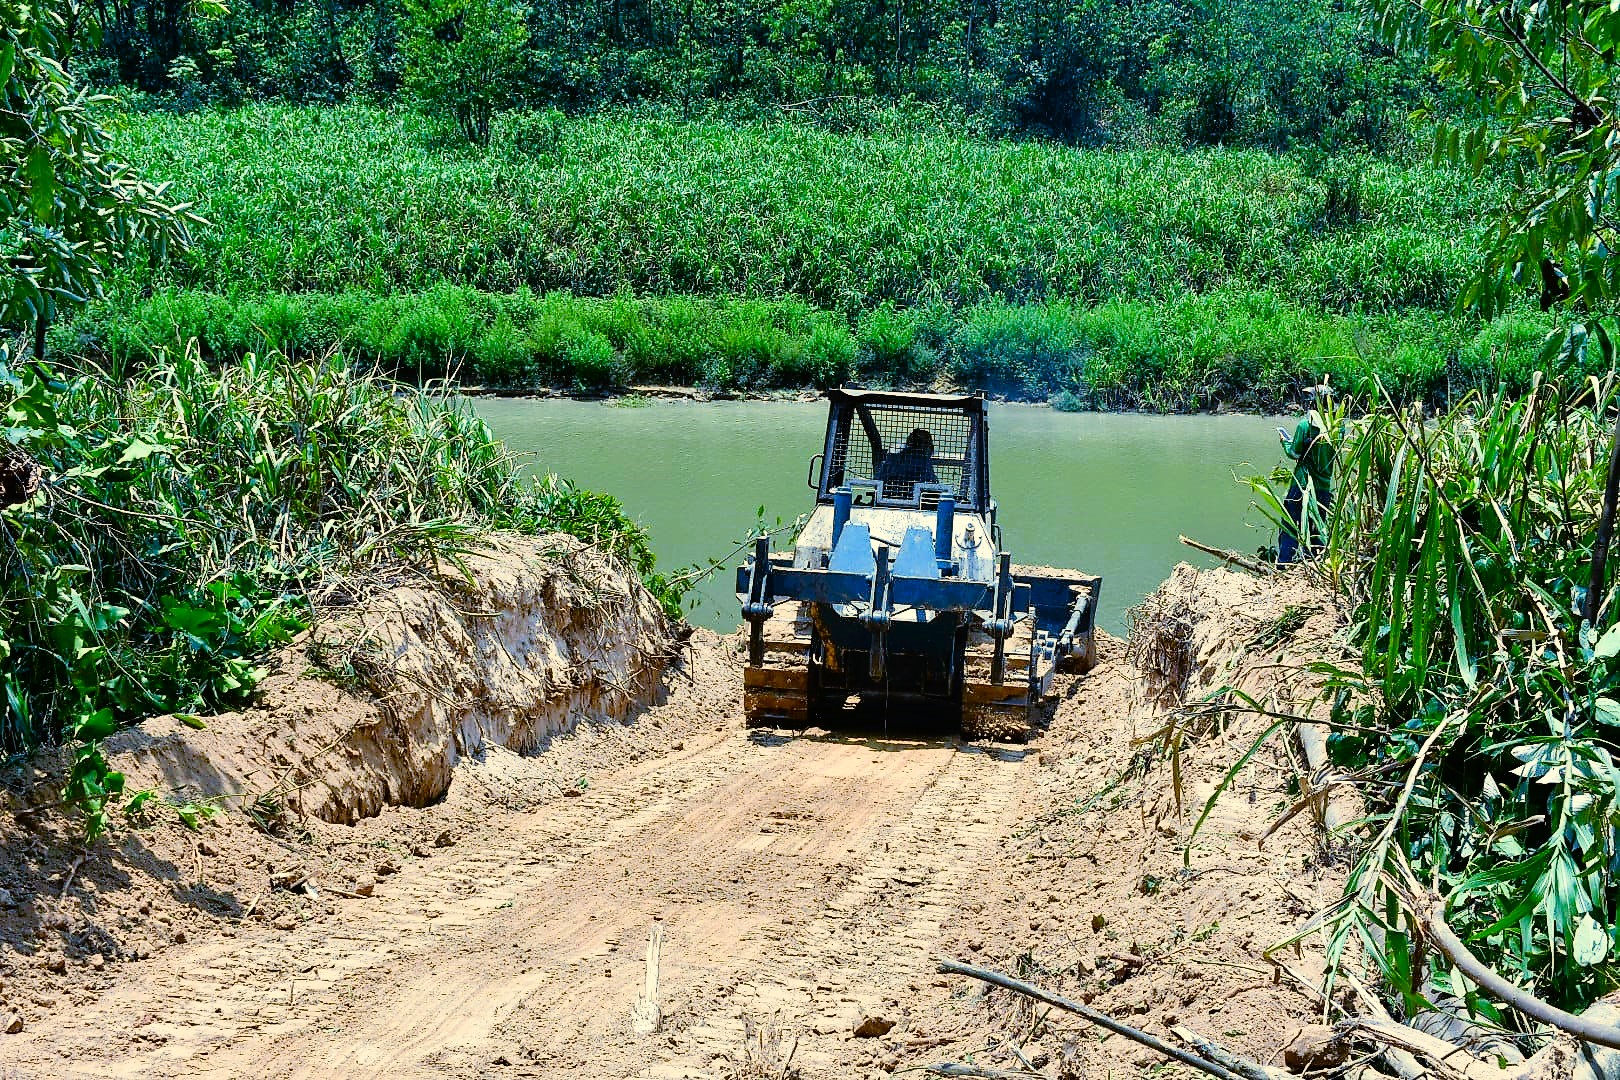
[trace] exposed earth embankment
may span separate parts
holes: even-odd
[[[507,536],[437,572],[382,589],[359,604],[333,608],[305,641],[282,657],[250,709],[208,718],[203,727],[190,718],[160,717],[118,735],[108,746],[127,766],[133,786],[248,802],[332,822],[353,822],[388,805],[425,806],[444,796],[456,764],[496,746],[526,754],[585,720],[622,721],[657,698],[673,641],[659,606],[634,577],[581,541],[559,534],[532,539]]]

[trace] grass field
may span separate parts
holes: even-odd
[[[337,346],[402,373],[459,373],[485,383],[595,388],[658,380],[747,389],[864,380],[921,385],[943,380],[1083,407],[1197,408],[1276,405],[1312,374],[1379,372],[1410,393],[1441,397],[1456,386],[1516,382],[1543,328],[1528,317],[1485,329],[1445,315],[1470,264],[1470,238],[1459,227],[1498,197],[1452,172],[1367,158],[1330,160],[1230,150],[1137,152],[1081,151],[1049,143],[976,140],[897,126],[887,134],[847,135],[789,123],[674,122],[649,114],[507,117],[487,150],[457,146],[416,115],[364,107],[254,107],[232,111],[116,113],[119,148],[192,200],[210,223],[183,264],[123,270],[108,301],[72,327],[68,343],[122,362],[195,337],[217,356],[276,348],[309,354]]]
[[[1168,301],[1014,304],[994,300],[958,310],[937,304],[902,310],[885,304],[852,319],[799,301],[729,300],[685,296],[590,299],[565,294],[485,293],[452,285],[412,294],[310,293],[251,298],[187,290],[161,291],[145,301],[102,304],[58,334],[58,347],[99,355],[121,370],[140,366],[155,348],[174,353],[195,339],[215,358],[283,350],[299,357],[337,351],[415,381],[448,376],[497,387],[553,386],[594,392],[640,383],[690,384],[731,391],[832,384],[854,379],[875,384],[926,385],[941,379],[1022,398],[1051,399],[1062,407],[1179,411],[1237,407],[1269,409],[1289,404],[1292,387],[1324,374],[1343,387],[1376,373],[1400,394],[1442,401],[1468,387],[1525,386],[1547,327],[1540,318],[1510,318],[1483,327],[1421,311],[1371,316],[1346,316],[1303,309],[1265,293],[1217,293]]]
[[[438,141],[418,116],[361,107],[304,108],[262,106],[229,112],[129,113],[120,117],[119,149],[157,178],[171,180],[214,224],[171,280],[214,291],[421,290],[443,281],[496,292],[524,286],[600,297],[617,292],[801,298],[824,308],[856,313],[883,302],[1158,299],[1223,288],[1272,290],[1301,305],[1345,312],[1447,305],[1467,265],[1468,249],[1455,223],[1491,198],[1455,174],[1365,159],[1305,170],[1300,160],[1250,151],[1084,152],[1048,143],[979,141],[905,130],[888,136],[840,135],[805,126],[669,122],[633,115],[512,119],[486,152]]]

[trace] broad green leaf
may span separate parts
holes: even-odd
[[[1601,963],[1608,953],[1610,943],[1607,931],[1589,914],[1583,914],[1577,923],[1571,947],[1571,959],[1577,964],[1584,967],[1591,967]]]
[[[1601,659],[1608,659],[1620,654],[1620,624],[1616,624],[1605,632],[1594,647],[1594,656]]]

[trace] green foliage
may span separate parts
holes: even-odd
[[[197,220],[185,204],[168,200],[165,185],[153,185],[139,178],[114,151],[92,112],[95,102],[62,66],[73,51],[77,10],[50,2],[32,5],[8,3],[0,7],[0,175],[0,317],[0,330],[14,331],[54,317],[101,293],[103,269],[143,249],[158,256],[188,243],[188,226]]]
[[[1219,407],[1284,408],[1299,386],[1327,373],[1337,385],[1355,385],[1376,373],[1402,395],[1439,403],[1471,389],[1528,388],[1548,321],[1527,316],[1481,325],[1428,313],[1375,317],[1335,316],[1304,310],[1265,293],[1217,293],[1162,303],[975,305],[962,310],[881,307],[853,321],[794,301],[720,301],[689,297],[587,299],[564,294],[489,294],[443,286],[417,295],[301,294],[254,299],[180,290],[98,305],[57,334],[59,348],[99,356],[114,372],[139,370],[154,350],[175,351],[194,339],[216,361],[279,349],[310,357],[340,349],[355,360],[418,382],[450,376],[492,387],[554,386],[589,391],[643,384],[669,383],[738,390],[837,385],[852,378],[881,385],[928,386],[942,378],[1035,401],[1058,395],[1093,408],[1202,409]]]
[[[792,297],[854,317],[891,301],[897,311],[983,302],[1169,300],[1193,293],[1271,291],[1304,308],[1371,313],[1449,307],[1473,265],[1457,226],[1496,203],[1498,192],[1455,171],[1362,158],[1326,161],[1236,150],[1102,152],[1027,142],[990,142],[903,124],[867,135],[837,134],[794,122],[678,122],[647,111],[557,121],[546,150],[526,150],[514,133],[475,155],[441,145],[421,118],[360,107],[305,109],[262,106],[240,110],[121,115],[118,149],[177,185],[213,223],[184,264],[158,274],[131,267],[125,288],[176,283],[217,292],[420,292],[446,283],[494,292],[565,290],[580,295]],[[1328,211],[1325,187],[1336,170],[1355,178],[1357,212]]]
[[[687,116],[706,106],[755,117],[785,109],[840,130],[874,130],[876,103],[901,103],[943,129],[1041,133],[1093,145],[1236,144],[1280,148],[1300,142],[1380,148],[1399,142],[1406,114],[1430,92],[1416,67],[1369,39],[1359,8],[1326,0],[1145,0],[1056,4],[1041,0],[915,0],[899,5],[833,3],[828,0],[695,1],[675,6],[628,0],[516,5],[508,16],[478,0],[420,0],[438,11],[373,0],[331,4],[239,5],[225,18],[203,20],[168,0],[126,0],[89,9],[106,40],[94,60],[100,78],[174,96],[182,105],[272,97],[295,102],[331,102],[347,95],[386,96],[396,91],[402,66],[410,82],[427,43],[433,81],[443,58],[497,59],[502,72],[488,83],[534,107],[561,106],[575,112],[632,101],[659,101]],[[440,83],[447,96],[471,91]],[[485,72],[455,64],[481,81]]]
[[[1580,309],[1606,313],[1620,300],[1620,285],[1611,256],[1616,200],[1620,195],[1620,120],[1615,116],[1615,52],[1620,46],[1620,20],[1607,0],[1382,0],[1377,4],[1384,33],[1396,44],[1427,50],[1434,74],[1482,103],[1478,114],[1436,128],[1436,156],[1467,164],[1476,175],[1506,165],[1518,196],[1495,217],[1478,276],[1463,294],[1463,301],[1490,314],[1527,289],[1540,295],[1543,308],[1567,301]]]
[[[513,85],[523,69],[528,37],[521,8],[506,0],[405,0],[403,41],[405,88],[428,110],[449,114],[461,134],[472,143],[483,145],[489,142],[493,113],[513,103]]]
[[[1607,437],[1617,384],[1613,375],[1565,384],[1537,382],[1525,396],[1470,396],[1429,422],[1385,397],[1353,421],[1343,408],[1323,408],[1338,451],[1339,488],[1321,566],[1350,603],[1351,636],[1360,664],[1326,668],[1337,730],[1329,743],[1337,764],[1354,776],[1386,780],[1362,789],[1371,804],[1373,834],[1327,924],[1334,958],[1359,937],[1409,1004],[1438,992],[1452,994],[1485,1017],[1493,1015],[1461,976],[1443,965],[1426,985],[1419,927],[1431,890],[1445,893],[1451,922],[1485,961],[1564,1007],[1579,1008],[1616,987],[1615,914],[1620,891],[1612,875],[1620,816],[1620,772],[1613,759],[1614,727],[1620,720],[1620,640],[1613,587],[1603,599],[1599,628],[1584,625],[1581,610],[1608,460],[1592,450]],[[1283,513],[1268,485],[1256,482],[1274,520]]]
[[[48,480],[37,496],[0,511],[5,543],[0,559],[0,652],[7,660],[1,679],[0,747],[9,752],[66,738],[76,744],[66,795],[87,811],[92,835],[99,832],[123,779],[109,770],[98,744],[121,724],[158,712],[208,712],[243,698],[261,678],[258,660],[308,622],[311,592],[344,579],[360,584],[373,567],[453,559],[490,529],[559,529],[590,538],[630,562],[675,611],[680,597],[657,577],[646,535],[610,500],[551,478],[531,481],[479,420],[450,396],[402,388],[354,370],[341,355],[302,361],[248,354],[217,370],[189,350],[152,357],[142,369],[113,380],[95,369],[59,375],[36,365],[0,369],[0,405],[6,409],[7,443],[43,466]]]

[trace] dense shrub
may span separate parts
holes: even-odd
[[[411,390],[362,373],[339,354],[311,361],[245,354],[216,369],[193,350],[158,355],[115,378],[93,369],[59,376],[34,364],[13,371],[0,347],[0,402],[9,416],[7,467],[15,477],[20,462],[40,465],[47,482],[34,494],[0,510],[7,541],[0,562],[0,750],[10,752],[71,738],[79,744],[66,791],[89,814],[93,832],[122,783],[96,747],[118,724],[161,712],[204,712],[240,698],[260,679],[259,659],[308,622],[312,593],[341,581],[358,588],[376,568],[426,564],[454,555],[492,529],[559,529],[590,538],[625,558],[675,611],[680,595],[657,577],[647,537],[612,501],[550,478],[525,478],[513,457],[469,410],[446,394]],[[311,309],[289,298],[264,306],[302,328]],[[181,298],[166,310],[202,311],[195,298]]]

